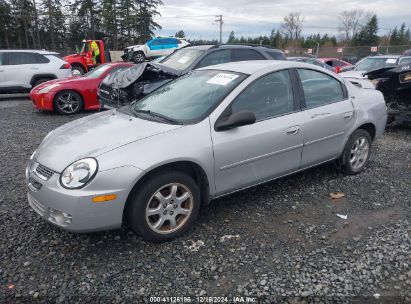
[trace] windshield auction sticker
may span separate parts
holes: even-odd
[[[226,85],[238,77],[238,75],[226,73],[219,73],[207,81],[207,83],[212,84],[220,85],[224,86]]]
[[[182,57],[178,60],[176,61],[179,63],[186,64],[184,63],[188,62],[191,58],[187,56],[184,56]]]

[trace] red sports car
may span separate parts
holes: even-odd
[[[334,67],[335,68],[337,73],[339,73],[342,67],[347,66],[351,66],[352,64],[348,62],[344,61],[340,59],[334,58],[318,58],[318,60],[322,61],[330,66]]]
[[[30,93],[30,96],[33,102],[34,107],[40,110],[44,110],[55,111],[60,114],[76,114],[83,110],[95,110],[100,108],[97,95],[97,89],[99,85],[106,76],[112,73],[132,66],[134,64],[128,63],[107,63],[100,66],[81,76],[71,77],[64,79],[53,80],[45,82],[33,88]]]

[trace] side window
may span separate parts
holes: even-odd
[[[401,65],[404,64],[411,63],[411,57],[407,57],[405,58],[401,58],[400,61],[399,65],[400,63]]]
[[[0,52],[0,65],[3,65],[3,53]]]
[[[36,57],[36,63],[42,64],[45,63],[49,63],[50,61],[47,57],[41,54],[35,53],[34,53]]]
[[[312,70],[302,69],[298,69],[298,73],[301,80],[302,85],[305,97],[306,107],[311,108],[321,106],[327,104],[344,100],[344,95],[343,88],[341,82],[334,78],[330,76],[320,72]]]
[[[161,44],[161,40],[159,39],[155,39],[157,40],[153,40],[150,42],[148,43],[152,46],[159,45]]]
[[[273,117],[289,113],[294,111],[294,95],[293,95],[291,78],[288,69],[263,76],[249,85],[235,100],[231,105],[231,113],[235,113],[244,110],[252,111],[255,115],[257,120],[261,120],[266,118]]]
[[[231,60],[231,51],[227,49],[225,50],[221,50],[213,52],[207,55],[201,60],[197,66],[197,68],[213,65],[230,62]]]
[[[265,60],[265,59],[261,54],[254,50],[248,49],[233,49],[232,52],[232,61],[240,61],[259,60]]]
[[[6,65],[19,65],[26,64],[30,63],[28,58],[27,53],[21,52],[8,52],[7,55]]]

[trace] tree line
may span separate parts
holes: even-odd
[[[144,43],[154,35],[155,30],[162,29],[160,25],[154,21],[154,17],[159,16],[158,7],[164,3],[160,0],[57,0],[0,0],[0,48],[27,48],[56,50],[73,49],[81,44],[82,39],[106,39],[112,49],[120,49],[131,44]]]
[[[377,15],[372,13],[354,9],[341,12],[338,17],[339,23],[338,29],[339,35],[319,34],[313,34],[305,37],[301,34],[304,28],[304,16],[300,13],[291,13],[284,17],[280,27],[272,30],[270,35],[262,35],[258,37],[236,37],[235,32],[231,31],[228,39],[228,43],[260,44],[270,46],[281,49],[296,48],[316,48],[318,44],[322,47],[332,47],[341,46],[348,47],[377,46],[383,43],[393,46],[404,45],[409,45],[411,40],[410,33],[410,29],[406,27],[405,22],[399,27],[392,28],[387,35],[379,36],[378,34],[379,28]]]

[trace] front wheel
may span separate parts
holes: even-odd
[[[54,107],[56,111],[60,114],[65,115],[70,115],[79,113],[82,109],[84,104],[81,95],[76,92],[68,90],[57,93],[54,99]]]
[[[175,172],[160,173],[150,178],[137,188],[133,190],[126,213],[127,222],[133,231],[142,236],[145,240],[155,242],[164,242],[179,237],[188,231],[192,226],[198,214],[200,207],[200,193],[199,188],[195,181],[188,175],[182,172],[174,171]]]
[[[372,141],[369,133],[364,130],[360,129],[352,134],[347,142],[342,155],[339,160],[341,165],[341,169],[345,174],[354,175],[362,171],[365,167],[368,162],[371,152]]]
[[[145,59],[144,53],[142,52],[135,52],[132,57],[133,62],[137,64],[138,63],[143,63]]]

